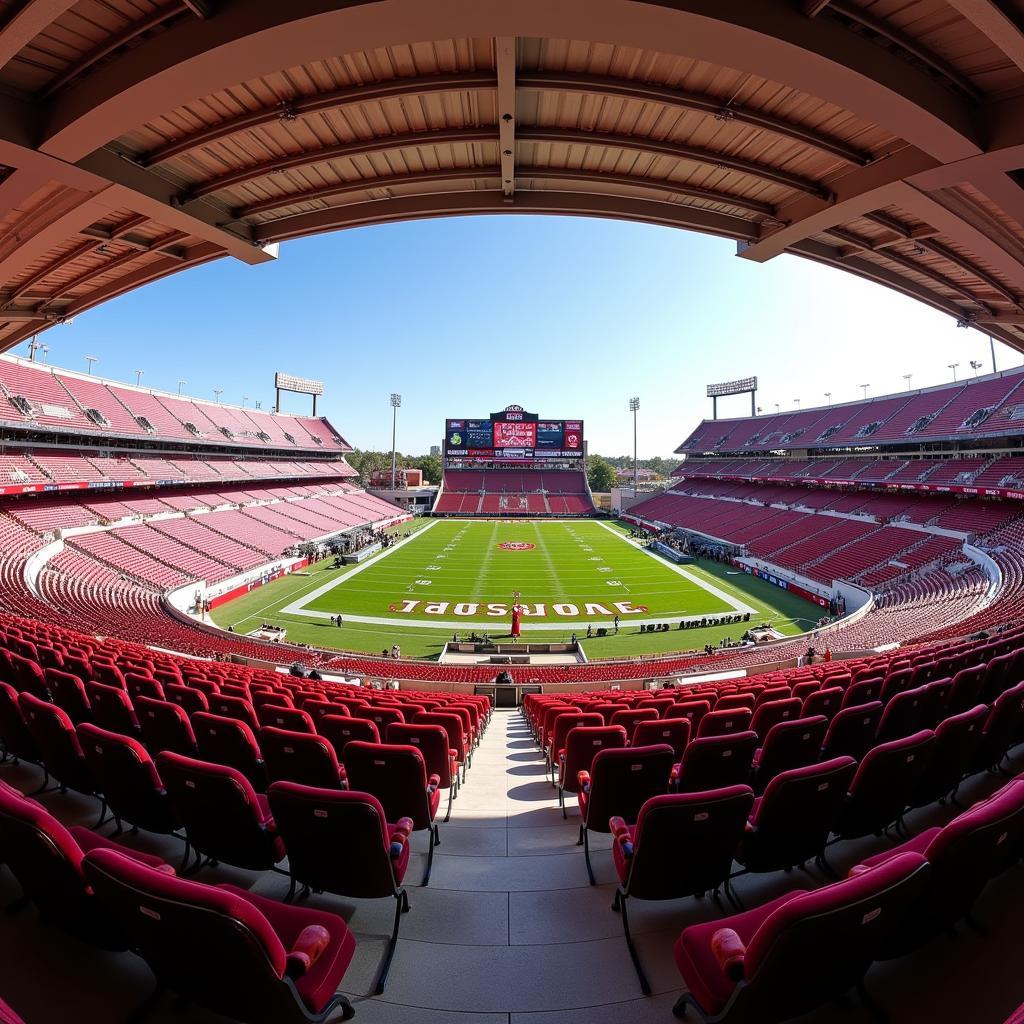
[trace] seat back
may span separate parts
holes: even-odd
[[[747,783],[750,776],[752,760],[757,747],[757,734],[749,731],[724,736],[697,738],[687,745],[681,762],[678,786],[680,792],[696,792]]]
[[[699,700],[678,701],[670,708],[667,717],[674,718],[686,718],[691,724],[691,737],[696,737],[703,717],[711,711],[711,702],[703,699]]]
[[[78,676],[53,667],[45,669],[46,683],[55,704],[63,709],[75,725],[90,720],[92,716],[91,707],[85,685]]]
[[[828,719],[821,715],[780,722],[771,728],[766,737],[758,759],[757,775],[759,782],[766,783],[778,773],[812,764],[818,760],[828,725]]]
[[[986,682],[987,666],[982,664],[960,670],[954,675],[952,686],[947,705],[947,713],[956,714],[972,707],[978,703],[982,689]]]
[[[84,758],[73,723],[64,710],[23,691],[17,700],[25,722],[47,771],[64,786],[91,795],[96,792],[97,786]]]
[[[804,718],[816,715],[824,715],[829,721],[837,714],[841,707],[845,691],[839,687],[831,687],[812,691],[804,698],[800,716]]]
[[[439,777],[440,788],[450,788],[456,781],[457,768],[454,774],[452,768],[448,734],[442,726],[416,722],[391,723],[386,729],[385,743],[412,746],[420,750],[424,760],[428,776],[435,774]]]
[[[459,763],[463,763],[468,755],[468,741],[464,730],[461,716],[448,712],[420,712],[416,714],[414,720],[416,724],[431,725],[436,725],[444,728],[447,734],[450,748],[456,750]]]
[[[35,763],[41,760],[41,753],[28,729],[19,703],[17,690],[8,683],[0,681],[0,749],[5,755],[15,758],[20,758]]]
[[[258,743],[252,729],[242,720],[206,712],[197,712],[191,716],[192,727],[196,737],[199,759],[232,767],[243,773],[253,786],[262,793],[266,787],[266,773]]]
[[[197,749],[196,741],[189,717],[182,705],[166,700],[161,700],[145,697],[137,697],[135,707],[143,740],[151,752],[166,750],[191,756],[195,754]]]
[[[785,699],[769,701],[760,705],[756,710],[750,726],[751,730],[755,732],[762,743],[772,727],[780,722],[798,718],[801,712],[802,702],[799,698],[790,697]]]
[[[725,712],[745,709],[750,711],[752,716],[757,697],[753,692],[724,694],[715,702],[714,712]]]
[[[226,889],[168,875],[134,863],[115,851],[99,850],[90,852],[82,866],[89,883],[129,939],[132,949],[144,958],[160,984],[199,1004],[233,1019],[262,1024],[273,1020],[289,1024],[305,1019],[284,979],[288,956],[280,938],[262,912],[236,889]],[[341,947],[350,959],[354,942]]]
[[[126,690],[120,687],[94,682],[86,684],[86,689],[90,703],[92,720],[103,728],[125,735],[133,735],[137,729],[137,722],[133,706]]]
[[[666,744],[672,747],[675,760],[680,760],[690,736],[690,722],[683,718],[663,718],[657,721],[638,722],[629,741],[631,747],[640,747],[658,744]]]
[[[742,836],[755,797],[748,786],[737,785],[698,793],[658,795],[647,800],[640,810],[632,840],[633,852],[625,887],[628,894],[643,899],[672,899],[714,891],[729,877],[734,854]],[[616,839],[615,846],[621,846],[623,841]]]
[[[850,756],[859,761],[874,743],[874,739],[883,709],[881,702],[877,700],[869,703],[843,707],[830,722],[823,745],[821,757],[824,760],[839,756]]]
[[[137,672],[127,672],[125,676],[126,689],[133,703],[139,697],[144,696],[161,700],[165,698],[162,684],[151,676],[143,675]]]
[[[559,765],[559,784],[566,792],[577,793],[578,783],[578,772],[583,771],[590,771],[594,757],[602,750],[626,747],[628,738],[624,726],[588,726],[571,729],[566,736],[565,754]]]
[[[252,706],[247,699],[240,696],[219,692],[208,697],[209,709],[210,713],[227,718],[231,718],[244,723],[254,732],[259,728],[259,722]]]
[[[923,730],[910,736],[874,746],[862,759],[850,787],[849,797],[841,815],[837,831],[845,838],[860,836],[882,831],[900,818],[909,804],[915,788],[927,768],[935,743],[935,734],[930,730]]]
[[[412,818],[416,830],[430,828],[432,816],[426,790],[427,776],[425,761],[419,749],[413,746],[352,741],[345,748],[343,759],[351,789],[373,794],[381,804],[388,820],[394,822],[403,817]]]
[[[1000,694],[996,699],[985,720],[983,733],[978,753],[978,767],[989,768],[998,765],[1009,750],[1020,739],[1024,722],[1024,681]]]
[[[256,715],[261,727],[270,727],[294,732],[315,733],[316,729],[310,713],[305,710],[269,704],[265,704],[256,708]]]
[[[607,833],[609,819],[615,815],[630,823],[635,822],[642,806],[651,797],[667,793],[674,757],[673,748],[667,744],[656,744],[651,746],[604,749],[595,754],[590,770],[591,779],[584,823],[588,830]]]
[[[556,763],[559,752],[564,749],[566,737],[572,728],[583,727],[600,727],[604,725],[603,717],[597,713],[576,711],[562,712],[553,717],[551,728],[551,739],[548,754],[548,758],[550,765]]]
[[[893,697],[913,687],[913,673],[911,669],[902,669],[889,672],[885,677],[879,698],[885,707]]]
[[[818,855],[822,850],[841,809],[856,768],[853,757],[844,756],[780,772],[770,779],[751,819],[751,828],[744,837],[739,854],[740,862],[753,871],[772,871],[792,867]]]
[[[882,681],[876,677],[857,681],[850,684],[845,691],[842,705],[843,709],[855,706],[874,703],[879,700],[882,688]]]
[[[955,789],[969,769],[983,737],[983,730],[988,710],[984,705],[980,704],[974,708],[943,720],[935,730],[935,748],[926,768],[914,789],[909,803],[914,807],[922,807],[946,797]]]
[[[205,692],[191,685],[177,684],[171,683],[164,686],[164,690],[167,700],[178,704],[183,707],[188,714],[209,709],[208,696]]]
[[[397,884],[389,852],[390,838],[384,811],[378,800],[370,793],[315,788],[288,782],[273,782],[267,794],[275,822],[287,848],[290,872],[295,879],[313,888],[352,898],[372,898],[393,895]]]
[[[380,736],[375,723],[370,720],[346,715],[326,715],[318,719],[316,723],[319,734],[325,737],[331,744],[340,762],[344,762],[344,750],[348,743],[356,740],[364,742],[376,743],[380,741]]]
[[[283,848],[273,831],[272,824],[250,782],[240,771],[225,765],[210,763],[163,751],[156,758],[157,767],[192,846],[210,858],[252,870],[268,870],[283,857]]]
[[[749,730],[754,711],[746,707],[740,707],[722,710],[716,705],[716,709],[705,715],[701,719],[696,734],[698,738],[727,735],[743,732]]]
[[[929,867],[920,855],[908,853],[897,856],[879,869],[848,878],[816,890],[795,895],[764,920],[747,945],[744,966],[745,987],[733,1009],[757,1020],[787,1020],[840,996],[860,981],[881,948],[927,889]]]
[[[925,702],[925,686],[897,691],[885,705],[876,735],[876,742],[880,743],[905,737],[923,728],[921,720]]]
[[[325,789],[341,789],[341,769],[333,747],[325,737],[316,734],[269,727],[262,727],[259,733],[258,742],[268,780],[273,781],[287,781]]]
[[[136,739],[103,729],[91,723],[82,723],[78,728],[78,735],[87,763],[112,813],[118,818],[147,831],[166,834],[173,832],[180,825],[165,791],[155,764],[145,747]]]

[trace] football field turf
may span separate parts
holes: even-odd
[[[486,632],[496,639],[509,633],[515,592],[523,607],[523,640],[566,640],[573,631],[583,639],[589,626],[610,628],[617,614],[621,633],[584,642],[588,657],[610,657],[700,647],[726,636],[737,638],[746,627],[742,624],[677,629],[680,621],[748,611],[752,625],[769,619],[780,632],[795,633],[810,628],[820,611],[813,605],[763,581],[715,563],[676,565],[632,542],[619,526],[601,521],[428,520],[409,537],[361,565],[335,569],[323,562],[307,575],[286,577],[216,610],[215,622],[243,633],[268,620],[286,626],[289,639],[324,646],[375,651],[399,643],[405,656],[431,656],[455,633]],[[640,626],[649,622],[671,622],[672,630],[642,634]],[[331,619],[339,613],[344,621],[340,630]]]

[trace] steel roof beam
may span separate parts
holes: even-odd
[[[29,0],[19,7],[0,28],[0,69],[4,66],[37,36],[44,31],[63,14],[76,4],[79,0]]]
[[[497,102],[502,191],[508,201],[512,200],[515,190],[516,138],[516,84],[517,40],[512,36],[500,36],[495,39],[496,68],[497,72]]]

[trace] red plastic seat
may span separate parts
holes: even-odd
[[[829,721],[822,715],[779,722],[769,730],[762,747],[755,753],[754,770],[755,788],[762,790],[777,774],[814,763],[818,760]]]
[[[136,715],[131,701],[125,689],[96,682],[86,683],[86,690],[91,707],[91,720],[102,728],[125,735],[137,735],[139,727]]]
[[[830,722],[822,748],[821,759],[826,760],[839,756],[850,756],[859,761],[872,746],[883,709],[882,703],[876,700],[870,703],[844,707],[838,712]]]
[[[85,684],[78,676],[55,668],[46,668],[45,677],[53,702],[64,710],[75,725],[92,720],[92,710]]]
[[[340,762],[344,764],[344,752],[348,743],[356,740],[366,742],[377,743],[380,739],[376,724],[370,720],[346,715],[329,715],[319,718],[316,723],[318,732],[331,743]]]
[[[755,711],[749,728],[757,734],[759,741],[763,743],[770,729],[780,722],[798,718],[801,714],[802,702],[797,698],[788,698],[769,701],[761,704]]]
[[[696,734],[697,738],[701,738],[723,736],[748,731],[754,714],[751,709],[744,707],[721,709],[716,705],[716,709],[702,717]]]
[[[457,754],[456,750],[450,747],[448,734],[443,727],[419,722],[391,723],[387,728],[385,742],[389,744],[407,745],[417,747],[423,756],[428,776],[437,775],[440,789],[447,789],[449,794],[444,822],[449,820],[453,801],[460,787]]]
[[[268,870],[285,858],[285,848],[279,837],[265,796],[256,793],[249,781],[239,770],[223,765],[209,763],[169,752],[157,754],[156,763],[177,814],[184,826],[187,842],[183,865],[188,863],[190,847],[209,859],[257,871]]]
[[[627,746],[627,735],[623,726],[616,726],[590,726],[574,728],[567,733],[565,749],[558,752],[558,790],[563,819],[567,818],[567,811],[565,805],[565,793],[578,793],[580,772],[589,771],[594,758],[602,750]]]
[[[673,787],[680,792],[696,792],[749,783],[753,759],[757,746],[757,736],[752,730],[728,735],[698,738],[690,742],[685,749],[682,761],[673,768],[672,777]]]
[[[988,710],[980,704],[973,709],[944,719],[935,730],[935,745],[933,754],[925,770],[915,787],[910,799],[910,807],[922,807],[955,794],[960,782],[970,769],[983,738],[983,730]]]
[[[782,1021],[795,1017],[843,995],[862,981],[870,965],[926,889],[929,867],[919,854],[904,854],[889,861],[883,868],[834,883],[812,892],[797,889],[760,907],[727,918],[685,928],[675,945],[675,959],[687,989],[673,1011],[680,1017],[691,1007],[703,1021]]]
[[[269,727],[296,732],[316,733],[316,728],[310,713],[302,709],[285,707],[278,705],[267,704],[256,707],[256,714],[260,727]]]
[[[191,756],[197,754],[197,743],[188,714],[182,705],[170,701],[139,697],[136,701],[136,711],[143,739],[151,752],[156,753],[164,750]]]
[[[57,706],[41,700],[29,693],[24,692],[17,698],[25,723],[40,754],[45,774],[43,786],[47,784],[51,776],[56,780],[63,792],[69,789],[88,795],[96,795],[98,790],[97,783],[86,761],[73,724],[67,714]],[[99,821],[103,820],[105,803],[101,809]]]
[[[376,994],[383,993],[398,938],[402,913],[409,911],[407,892],[402,886],[410,856],[409,838],[414,822],[408,817],[389,824],[378,800],[369,793],[320,789],[286,782],[276,782],[271,785],[268,795],[274,818],[287,847],[291,887],[288,898],[292,898],[297,882],[306,890],[324,891],[351,898],[372,898],[393,897],[396,901],[393,931],[378,975]]]
[[[641,722],[637,724],[629,741],[631,747],[647,746],[660,743],[672,746],[675,760],[680,760],[690,737],[690,722],[683,718],[664,718],[657,721]]]
[[[266,771],[259,746],[253,731],[246,723],[239,719],[205,712],[198,712],[191,716],[192,727],[196,737],[199,759],[232,767],[243,773],[252,785],[260,792],[264,792],[267,784]]]
[[[265,726],[259,733],[258,742],[267,777],[271,781],[292,782],[323,789],[342,789],[344,784],[344,773],[331,743],[324,737],[315,733],[299,732]]]
[[[337,991],[355,951],[355,939],[342,918],[324,911],[289,906],[230,885],[213,886],[160,873],[111,851],[95,851],[86,856],[82,869],[100,901],[127,936],[132,948],[147,961],[159,984],[204,1007],[250,1024],[302,1024],[325,1021],[340,1008],[344,1020],[354,1015],[350,1002]]]
[[[3,761],[10,759],[15,761],[24,760],[37,764],[41,763],[42,755],[27,727],[18,699],[18,693],[14,687],[7,683],[0,681],[0,748],[3,754]]]
[[[974,766],[980,770],[998,768],[1012,747],[1020,740],[1024,718],[1024,682],[1020,682],[997,697],[985,720],[980,743],[974,761]]]

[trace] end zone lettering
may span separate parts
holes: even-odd
[[[582,615],[588,617],[644,614],[648,609],[643,605],[636,606],[628,600],[606,604],[586,603],[581,606],[573,603],[556,603],[549,606],[543,603],[521,605],[523,616],[531,618],[574,618]],[[394,610],[404,614],[419,613],[432,616],[442,616],[450,613],[458,617],[470,617],[481,614],[491,618],[508,617],[511,613],[510,605],[503,603],[453,602],[425,602],[421,600],[405,599]]]

